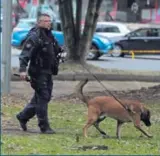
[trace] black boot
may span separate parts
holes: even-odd
[[[21,127],[23,130],[23,131],[27,131],[27,124],[26,126],[27,121],[25,120],[23,120],[21,119],[19,114],[16,115],[16,116],[19,121],[19,123]]]
[[[51,129],[47,118],[43,119],[39,119],[38,124],[38,125],[40,128],[41,133],[46,134],[55,134],[55,131]]]
[[[47,128],[41,128],[41,133],[46,134],[55,134],[56,132],[52,129],[49,127]]]

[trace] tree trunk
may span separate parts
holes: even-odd
[[[59,0],[59,4],[60,8],[59,8],[62,24],[63,33],[64,33],[65,44],[67,48],[68,54],[67,54],[68,59],[70,59],[75,58],[76,54],[74,53],[73,52],[75,48],[73,45],[75,45],[76,41],[75,34],[75,28],[73,16],[72,4],[72,0]]]
[[[85,2],[82,0],[76,0],[76,16],[74,21],[74,19],[72,3],[72,0],[59,0],[59,9],[62,25],[64,35],[65,43],[68,52],[67,56],[68,60],[72,61],[73,62],[83,62],[84,64],[85,60],[86,52],[89,50],[91,41],[92,39],[95,28],[99,14],[100,7],[103,0],[89,0],[87,12],[86,16],[84,29],[82,33],[81,32],[82,9],[82,2]]]
[[[88,8],[86,17],[84,30],[82,36],[82,37],[79,44],[80,45],[79,48],[80,62],[84,62],[85,61],[85,57],[90,48],[91,43],[92,39],[95,29],[97,21],[99,14],[100,7],[102,2],[102,0],[89,0]]]

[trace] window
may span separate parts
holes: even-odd
[[[149,29],[141,29],[141,30],[136,32],[136,35],[140,37],[144,37],[152,35],[151,34],[151,30]]]
[[[153,33],[154,37],[160,37],[160,29],[153,29]]]
[[[95,32],[103,32],[102,26],[101,25],[97,25]]]
[[[133,37],[156,37],[160,36],[160,29],[152,28],[148,29],[140,29],[130,33],[128,36]]]
[[[19,28],[31,28],[35,26],[36,22],[37,21],[33,22],[21,21],[20,21],[17,26]]]
[[[57,31],[62,31],[61,24],[62,23],[57,23]]]
[[[52,26],[53,26],[53,30],[58,31],[62,31],[61,22],[59,22],[53,21]]]
[[[106,26],[103,28],[103,32],[114,33],[119,33],[120,31],[118,27],[114,26]]]

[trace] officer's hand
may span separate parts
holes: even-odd
[[[26,80],[27,74],[26,72],[22,72],[20,73],[20,77],[22,80]]]

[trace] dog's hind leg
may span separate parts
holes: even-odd
[[[104,115],[103,117],[99,117],[97,120],[94,124],[95,127],[102,135],[107,136],[108,136],[106,133],[99,128],[99,123],[103,121],[106,117]]]
[[[84,137],[89,137],[87,135],[87,131],[89,127],[93,125],[97,119],[98,118],[91,118],[89,119],[88,120],[88,121],[86,125],[85,125],[83,129],[83,133]]]
[[[121,127],[123,124],[124,123],[118,120],[117,121],[117,128],[116,135],[119,140],[121,137]]]
[[[94,112],[96,112],[95,108],[91,107],[89,108],[88,109],[88,119],[87,123],[84,127],[83,129],[83,133],[84,137],[87,137],[87,131],[90,126],[94,125],[94,124],[97,120],[99,115],[96,113]]]

